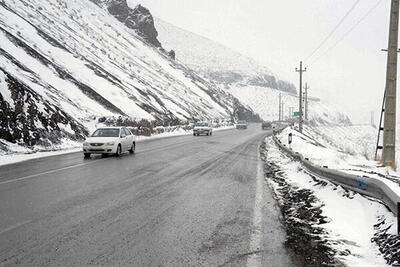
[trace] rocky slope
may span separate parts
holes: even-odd
[[[132,9],[129,7],[126,0],[90,0],[101,7],[106,8],[109,12],[112,15],[118,20],[123,23],[129,28],[134,30],[149,43],[157,47],[161,47],[161,44],[157,38],[158,33],[154,25],[154,21],[153,17],[148,9],[139,4]]]
[[[202,119],[213,119],[244,116],[249,119],[258,119],[253,111],[243,105],[231,95],[197,75],[194,71],[173,60],[160,46],[151,15],[142,5],[132,9],[126,8],[126,1],[114,0],[0,0],[0,69],[2,77],[0,88],[2,113],[0,135],[4,148],[6,141],[27,146],[58,144],[63,138],[72,139],[82,139],[100,117],[124,117],[132,120],[183,121]]]
[[[57,106],[44,99],[37,93],[21,83],[6,72],[0,68],[0,111],[0,135],[3,139],[8,141],[19,140],[24,143],[33,146],[37,145],[46,146],[54,142],[59,142],[64,138],[75,140],[81,139],[87,134],[87,130],[81,124],[66,113]]]

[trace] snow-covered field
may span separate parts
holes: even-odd
[[[386,233],[396,235],[396,218],[385,206],[378,202],[364,197],[357,193],[350,192],[339,186],[334,185],[328,182],[324,183],[319,182],[302,170],[300,163],[294,162],[279,151],[271,139],[267,137],[267,155],[268,161],[276,164],[283,173],[285,180],[291,187],[309,190],[313,193],[318,200],[311,208],[319,207],[322,211],[321,216],[327,218],[325,223],[316,223],[312,226],[324,229],[321,239],[327,241],[327,245],[335,251],[335,257],[348,266],[387,266],[386,262],[377,244],[371,242],[378,230],[375,225],[382,221],[381,218],[385,218],[385,222],[381,226],[381,228],[388,228]],[[272,181],[269,181],[279,198],[284,197],[279,194],[280,185]]]

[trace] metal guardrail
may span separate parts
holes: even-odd
[[[281,142],[274,134],[273,139],[280,149],[295,160],[301,162],[307,171],[311,174],[330,181],[335,184],[340,185],[346,188],[382,201],[390,210],[394,214],[399,218],[398,203],[400,203],[400,196],[381,180],[376,178],[349,174],[314,164],[297,152],[294,151],[283,144]]]

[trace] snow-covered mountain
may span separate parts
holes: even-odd
[[[180,61],[205,77],[213,81],[224,85],[241,84],[271,88],[292,93],[296,93],[296,88],[292,83],[281,80],[269,70],[252,59],[241,54],[225,46],[219,44],[211,40],[175,26],[156,17],[155,23],[158,33],[158,38],[166,49],[174,50],[176,55],[176,59]]]
[[[188,66],[196,71],[205,78],[217,84],[227,92],[233,95],[246,105],[250,107],[265,120],[277,120],[279,111],[279,94],[282,94],[284,105],[284,115],[289,117],[289,111],[297,111],[298,103],[298,99],[295,85],[289,82],[280,80],[269,70],[265,67],[260,65],[254,60],[232,50],[211,40],[175,26],[160,19],[156,18],[155,23],[158,33],[158,38],[166,49],[172,49],[175,51],[176,59],[183,62]],[[309,107],[309,123],[312,125],[347,125],[351,124],[350,119],[342,113],[340,109],[310,96]]]
[[[161,44],[157,38],[158,33],[154,25],[154,21],[153,17],[148,9],[139,4],[137,4],[131,9],[126,0],[90,0],[99,6],[108,10],[110,14],[114,16],[118,20],[129,28],[134,30],[149,43],[157,47],[161,47]]]
[[[161,120],[159,121],[223,118],[245,114],[251,117],[255,115],[251,110],[244,106],[230,94],[202,78],[190,69],[172,59],[158,41],[152,18],[148,10],[139,5],[131,10],[123,0],[0,0],[0,108],[0,139],[29,146],[50,144],[60,142],[63,138],[76,140],[84,137],[90,128],[99,117],[112,116],[123,116],[134,119]]]

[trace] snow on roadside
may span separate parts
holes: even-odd
[[[46,148],[46,150],[42,147],[34,147],[31,149],[12,143],[6,141],[0,138],[0,148],[5,147],[7,150],[12,151],[11,153],[0,150],[0,166],[6,165],[38,158],[53,156],[70,153],[73,153],[81,150],[81,143],[67,139],[63,140],[60,145],[55,145],[50,148]]]
[[[288,127],[283,130],[278,136],[282,143],[288,145],[288,134],[292,133],[292,140],[291,148],[295,151],[300,153],[312,162],[321,166],[326,166],[333,169],[357,175],[379,178],[384,178],[390,181],[400,184],[400,174],[387,167],[382,167],[379,162],[371,160],[371,154],[369,142],[372,140],[367,137],[371,134],[363,127],[358,126],[336,127],[319,127],[313,128],[306,126],[302,134],[296,130]]]
[[[314,227],[322,227],[328,235],[320,237],[328,241],[328,245],[333,248],[336,253],[335,257],[349,266],[388,266],[382,255],[379,251],[379,247],[371,241],[375,234],[374,226],[379,223],[379,218],[383,217],[387,218],[386,227],[395,228],[393,224],[395,217],[380,203],[364,197],[357,193],[350,192],[339,186],[334,185],[328,182],[320,182],[308,174],[302,171],[300,163],[294,162],[279,151],[271,139],[267,137],[267,156],[268,162],[272,162],[278,166],[285,175],[285,180],[290,186],[310,190],[319,199],[320,203],[321,215],[329,218],[328,222],[316,225]],[[271,183],[276,190],[277,185],[274,183]]]
[[[80,152],[82,143],[69,140],[63,140],[62,144],[53,147],[52,150],[54,151],[43,151],[43,148],[37,147],[31,149],[8,142],[0,138],[0,147],[4,146],[8,148],[13,153],[8,153],[4,152],[0,149],[0,162],[0,166],[5,165],[16,163],[33,159],[46,157],[59,155],[71,153]],[[150,136],[137,136],[136,138],[137,142],[141,142],[145,140],[180,136],[187,135],[192,135],[192,130],[188,131],[181,128],[177,130],[172,132],[166,132]],[[220,131],[232,129],[235,127],[233,126],[223,126],[218,128],[213,129],[213,131]]]

